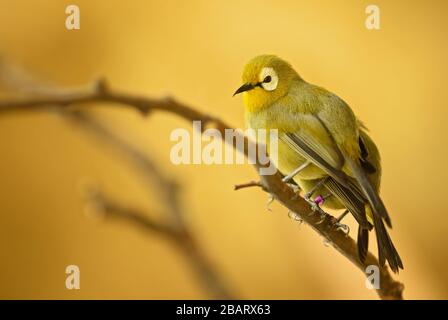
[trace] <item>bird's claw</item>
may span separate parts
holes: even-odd
[[[291,183],[286,183],[288,187],[290,187],[293,191],[297,193],[300,192],[301,189],[300,188],[297,184]]]
[[[292,211],[288,211],[288,217],[292,219],[300,224],[304,223],[303,222],[303,219],[296,213]]]
[[[270,206],[274,200],[274,196],[271,194],[269,194],[268,199],[266,205],[266,209],[271,212],[272,212],[272,208],[271,210]]]
[[[311,210],[309,214],[308,215],[310,216],[321,210],[321,208],[313,201],[309,200],[305,198],[305,199],[308,203],[310,206]]]
[[[301,190],[299,186],[293,183],[286,183],[289,188],[291,188],[294,193],[294,195],[291,199],[291,200],[295,200],[300,196],[300,192]]]
[[[323,197],[319,195],[320,196],[317,196],[315,200],[311,200],[307,195],[305,195],[305,199],[310,205],[312,211],[309,213],[309,217],[310,216],[317,212],[320,214],[321,220],[316,223],[319,224],[320,224],[325,221],[327,214],[325,211],[320,208],[320,203],[321,205],[324,201]]]
[[[306,193],[305,192],[304,198],[307,200],[311,200],[312,193],[310,192]]]
[[[318,225],[324,222],[327,216],[327,213],[322,210],[321,209],[320,215],[320,219],[316,224]]]
[[[337,222],[333,225],[335,226],[337,230],[341,230],[342,231],[347,235],[349,235],[350,231],[350,227],[348,225],[340,223],[341,222]]]

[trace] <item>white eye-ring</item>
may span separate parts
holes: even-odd
[[[261,70],[259,77],[259,80],[263,88],[268,91],[272,91],[276,89],[278,84],[278,77],[274,69],[270,67],[266,67]]]

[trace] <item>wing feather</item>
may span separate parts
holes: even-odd
[[[322,152],[323,148],[313,148],[310,137],[304,134],[288,133],[280,136],[281,141],[282,140],[302,156],[306,158],[320,168],[339,182],[345,186],[349,186],[348,177],[342,170],[334,166],[325,159],[326,155]]]

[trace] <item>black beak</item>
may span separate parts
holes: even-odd
[[[256,85],[250,83],[247,83],[243,84],[240,88],[239,87],[233,95],[234,96],[238,94],[243,92],[248,91],[256,87]]]

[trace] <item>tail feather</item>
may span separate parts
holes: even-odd
[[[389,235],[381,218],[373,214],[374,225],[378,246],[378,253],[380,265],[383,266],[385,265],[385,261],[387,260],[392,271],[398,273],[399,269],[404,269],[403,264],[401,259],[394,245],[393,244]]]
[[[358,244],[358,255],[359,259],[363,264],[365,261],[367,256],[369,239],[369,230],[361,227],[360,225],[358,228],[357,246]]]
[[[366,207],[367,199],[361,200],[357,188],[347,188],[343,186],[338,182],[331,178],[326,181],[325,185],[328,190],[341,201],[344,206],[351,212],[359,223],[357,243],[359,260],[364,263],[368,252],[369,230],[373,227],[369,224],[363,225],[367,222],[366,217]],[[373,222],[378,245],[378,259],[381,266],[385,265],[387,260],[393,272],[397,272],[401,269],[403,269],[403,264],[399,255],[388,233],[382,218],[377,214],[372,214]]]
[[[358,163],[347,157],[346,158],[347,162],[354,175],[365,195],[372,207],[374,214],[378,215],[384,219],[389,227],[392,226],[390,218],[383,202],[379,196],[377,192],[373,187],[368,178],[366,174],[362,168]]]
[[[358,257],[360,262],[364,263],[367,256],[368,249],[369,235],[369,231],[372,227],[367,220],[366,216],[365,205],[366,200],[362,196],[357,193],[355,189],[349,189],[341,185],[337,181],[330,177],[326,181],[325,185],[328,190],[339,199],[342,203],[352,214],[355,218],[359,224],[358,229],[358,237],[357,241],[358,249]]]
[[[330,176],[325,183],[326,188],[341,201],[344,206],[348,209],[360,225],[361,227],[365,228],[370,229],[370,225],[366,218],[365,205],[365,199],[363,199],[362,194],[356,193],[353,188],[351,189],[345,187],[339,183]]]

